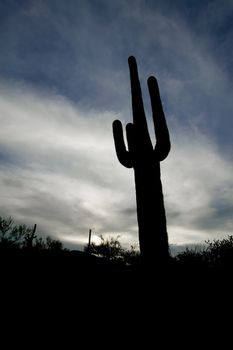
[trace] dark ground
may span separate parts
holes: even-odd
[[[159,349],[165,347],[172,339],[174,344],[182,340],[184,336],[188,336],[190,344],[203,334],[208,335],[207,329],[211,328],[212,336],[219,334],[220,327],[224,324],[226,332],[232,317],[232,270],[216,271],[206,270],[196,266],[177,266],[173,261],[166,266],[160,267],[149,270],[140,266],[129,267],[120,263],[108,262],[102,259],[88,256],[81,252],[29,252],[17,251],[1,254],[1,316],[6,326],[18,328],[22,326],[24,334],[32,335],[38,340],[43,338],[47,335],[54,335],[57,339],[64,334],[66,327],[71,331],[70,338],[77,334],[77,338],[90,344],[94,341],[96,346],[103,347],[101,341],[106,342],[106,337],[110,337],[113,343],[107,347],[111,349],[119,339],[131,339],[132,343],[141,338],[145,341],[152,339]],[[163,347],[158,346],[162,336]],[[143,350],[149,348],[144,344]],[[217,326],[218,332],[213,331]]]

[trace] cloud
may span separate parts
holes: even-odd
[[[47,92],[42,92],[30,89],[25,85],[9,85],[5,83],[0,85],[0,145],[1,153],[0,176],[1,198],[0,210],[3,215],[11,215],[18,221],[31,225],[37,223],[39,232],[43,235],[49,234],[62,240],[65,244],[82,246],[87,241],[90,228],[97,237],[100,233],[106,235],[113,234],[120,235],[123,244],[128,245],[138,243],[133,171],[123,167],[118,163],[113,145],[111,125],[113,120],[121,117],[112,112],[101,113],[93,109],[85,110],[66,98]],[[184,243],[196,242],[216,235],[227,234],[232,227],[233,187],[232,175],[233,167],[224,154],[220,154],[214,143],[196,127],[184,130],[177,124],[172,129],[172,150],[170,156],[162,165],[162,173],[170,241],[172,243]]]
[[[2,191],[1,211],[8,215],[13,215],[17,220],[38,224],[38,228],[46,234],[56,235],[62,239],[69,235],[77,242],[77,235],[82,243],[91,227],[96,233],[114,233],[131,234],[133,225],[119,210],[123,208],[127,208],[133,197],[133,187],[130,180],[130,174],[120,167],[116,159],[112,136],[111,124],[116,117],[112,112],[100,113],[94,110],[84,111],[73,103],[60,96],[37,93],[22,86],[14,88],[1,84],[0,108],[1,122],[0,140],[1,158],[1,171],[0,180]]]
[[[171,237],[175,238],[176,242],[184,243],[198,241],[208,238],[215,238],[229,234],[232,229],[233,219],[232,220],[233,198],[233,183],[232,178],[233,166],[231,161],[226,157],[224,152],[220,153],[219,150],[211,139],[197,128],[185,130],[180,127],[176,127],[173,132],[173,147],[169,159],[162,165],[165,188],[165,197],[167,208],[168,222],[171,229]]]

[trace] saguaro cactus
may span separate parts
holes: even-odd
[[[126,132],[128,147],[127,151],[124,141],[122,123],[118,120],[113,121],[113,133],[115,144],[116,152],[118,159],[123,166],[134,169],[136,193],[137,215],[139,230],[139,242],[142,261],[150,264],[156,261],[164,261],[169,257],[168,238],[166,224],[166,218],[164,204],[160,171],[160,162],[166,158],[170,150],[170,141],[169,134],[161,102],[157,80],[153,76],[148,78],[148,85],[151,102],[154,127],[156,139],[156,144],[153,148],[149,133],[144,108],[136,60],[133,56],[128,59],[130,74],[132,102],[133,122],[126,125]]]

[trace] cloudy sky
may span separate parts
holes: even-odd
[[[154,75],[158,78],[162,100],[171,138],[172,148],[169,156],[161,165],[170,244],[200,243],[207,239],[220,238],[233,233],[233,141],[232,137],[233,121],[233,0],[157,0],[120,0],[116,1],[98,0],[0,0],[0,148],[0,216],[13,216],[17,223],[25,223],[30,226],[37,222],[38,233],[60,239],[66,247],[82,248],[87,242],[89,229],[93,230],[93,240],[99,235],[120,235],[120,241],[126,246],[138,243],[133,170],[124,168],[116,158],[112,134],[112,120],[121,119],[124,125],[132,120],[128,66],[127,57],[133,54],[137,58],[146,111],[149,125],[151,125],[151,113],[146,82],[148,76]]]

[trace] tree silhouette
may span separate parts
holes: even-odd
[[[124,142],[122,124],[118,119],[113,122],[113,133],[116,152],[118,159],[123,166],[134,169],[136,193],[137,211],[137,215],[139,230],[139,240],[141,256],[143,262],[149,265],[159,262],[165,262],[168,258],[169,254],[165,212],[160,171],[160,162],[166,158],[170,150],[170,140],[159,92],[158,84],[155,77],[149,77],[148,81],[148,85],[151,102],[155,134],[156,138],[156,144],[153,148],[149,133],[144,108],[136,60],[133,56],[128,59],[130,74],[132,100],[133,122],[126,125],[126,133],[128,145],[128,151]]]

